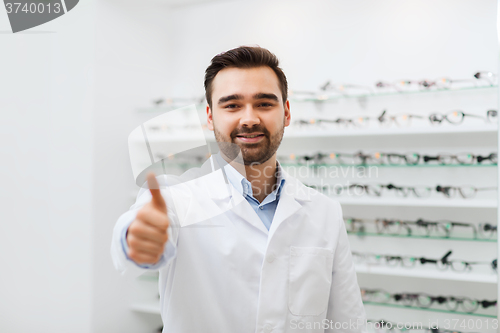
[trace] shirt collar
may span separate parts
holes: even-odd
[[[232,166],[229,163],[224,166],[228,180],[240,194],[244,197],[248,195],[253,196],[252,188],[250,182],[240,173]],[[276,176],[277,174],[277,188],[268,195],[278,198],[281,192],[281,190],[285,181],[283,174],[282,168],[279,162],[277,160]]]

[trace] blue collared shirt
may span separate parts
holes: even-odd
[[[281,167],[277,162],[277,186],[261,203],[253,196],[253,192],[251,184],[248,180],[233,167],[229,164],[225,165],[225,169],[228,180],[235,188],[247,201],[260,218],[267,229],[269,230],[278,204],[281,190],[285,180],[282,176]]]

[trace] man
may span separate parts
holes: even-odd
[[[159,270],[161,312],[165,332],[358,332],[365,332],[365,315],[339,203],[306,186],[282,170],[275,157],[286,126],[290,124],[290,107],[287,98],[287,81],[275,55],[260,47],[240,47],[215,56],[206,71],[205,82],[208,128],[214,131],[221,152],[205,163],[225,177],[202,177],[183,183],[177,192],[174,185],[161,190],[157,180],[162,184],[172,184],[165,178],[148,174],[149,191],[142,189],[134,206],[119,218],[114,231],[112,253],[115,265],[120,271],[133,270],[140,272],[153,269]]]

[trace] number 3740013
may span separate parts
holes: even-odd
[[[440,327],[448,330],[465,329],[477,330],[486,329],[498,329],[498,319],[462,319],[464,320],[456,319],[445,319],[442,326]]]
[[[31,14],[40,13],[59,13],[63,10],[60,3],[29,3],[31,4],[25,3],[12,3],[6,2],[5,5],[8,14],[13,13],[33,13]]]

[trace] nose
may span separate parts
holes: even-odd
[[[255,110],[253,106],[249,105],[243,110],[242,115],[240,119],[240,126],[243,127],[252,127],[256,125],[260,124],[260,119],[257,110]]]

